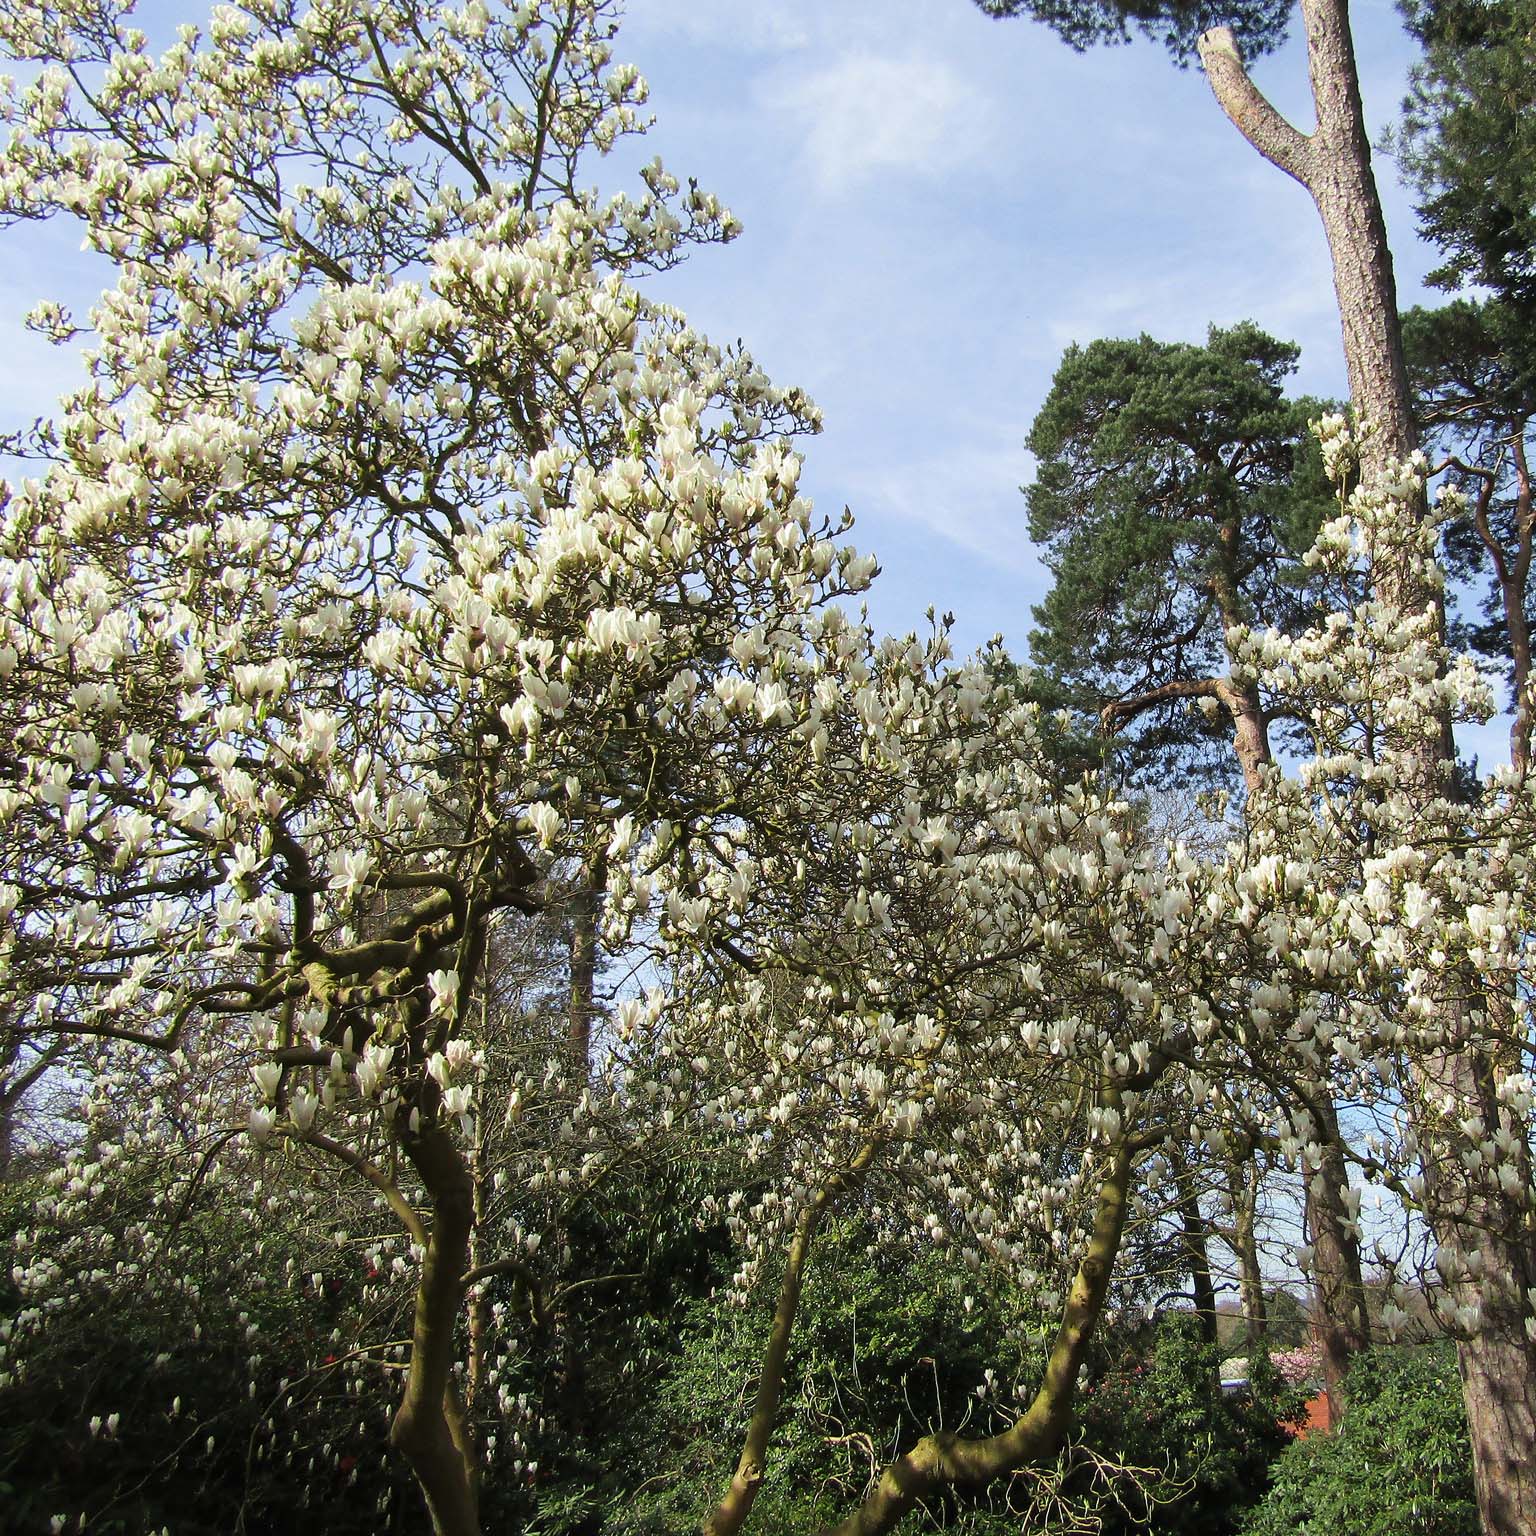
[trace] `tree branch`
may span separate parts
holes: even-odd
[[[1220,698],[1220,685],[1216,679],[1180,679],[1168,683],[1128,699],[1111,700],[1101,707],[1099,716],[1101,729],[1105,735],[1115,735],[1139,715],[1160,704],[1176,700],[1201,697]]]
[[[777,1416],[783,1379],[806,1267],[818,1227],[836,1196],[861,1184],[882,1143],[878,1137],[866,1143],[846,1169],[833,1176],[801,1211],[793,1235],[760,1374],[754,1406],[735,1473],[718,1506],[703,1524],[704,1536],[736,1536],[750,1513],[765,1471],[769,1443]]]
[[[1198,39],[1197,49],[1217,103],[1244,138],[1266,159],[1311,191],[1311,138],[1297,130],[1267,100],[1248,77],[1232,28],[1224,26],[1209,30]]]
[[[318,1148],[357,1172],[378,1190],[414,1242],[425,1249],[428,1242],[428,1234],[419,1217],[395,1182],[385,1173],[360,1153],[319,1133],[312,1131],[295,1139]]]
[[[858,1508],[824,1536],[883,1536],[894,1529],[908,1508],[946,1488],[977,1489],[1027,1464],[1055,1454],[1068,1427],[1077,1377],[1105,1300],[1126,1217],[1132,1158],[1124,1139],[1112,1151],[1099,1194],[1093,1230],[1074,1278],[1040,1387],[1028,1410],[1001,1434],[973,1441],[948,1433],[930,1434],[888,1465]],[[1112,1103],[1119,1097],[1110,1092],[1105,1099]]]
[[[504,1275],[510,1276],[523,1284],[528,1293],[530,1309],[537,1325],[541,1327],[549,1327],[552,1321],[548,1302],[528,1266],[521,1259],[506,1257],[471,1269],[460,1278],[460,1285],[465,1290],[486,1280]]]

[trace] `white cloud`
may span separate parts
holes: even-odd
[[[807,46],[811,38],[805,26],[782,7],[708,4],[695,0],[645,0],[643,8],[637,7],[627,32],[637,25],[697,44],[724,46],[738,53],[777,53],[794,51]]]
[[[1198,245],[1170,246],[1139,265],[1117,252],[1118,261],[1088,267],[1079,281],[1059,284],[1050,314],[1035,338],[1041,353],[1058,355],[1070,343],[1086,344],[1099,337],[1124,337],[1146,332],[1162,341],[1204,342],[1208,326],[1251,320],[1280,339],[1301,344],[1304,382],[1291,386],[1327,393],[1336,388],[1334,377],[1340,370],[1338,319],[1323,233],[1307,221],[1288,226],[1275,222],[1267,233],[1271,238],[1254,238],[1246,231],[1208,251],[1203,262]]]
[[[799,140],[801,157],[819,193],[833,196],[880,174],[936,176],[984,159],[992,136],[995,113],[952,66],[922,55],[880,56],[856,50],[808,74],[780,74],[761,88],[762,103]]]
[[[1043,591],[1046,579],[1037,553],[1029,542],[1024,500],[1018,488],[1030,475],[1031,458],[1021,446],[973,439],[937,453],[875,467],[856,468],[848,478],[850,500],[863,525],[872,529],[893,523],[911,525],[988,562],[993,568],[1023,578]],[[870,544],[879,553],[878,535]]]

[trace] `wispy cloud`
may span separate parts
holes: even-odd
[[[811,40],[807,25],[781,6],[700,4],[700,0],[647,0],[635,18],[648,28],[697,44],[724,46],[737,53],[777,53],[793,51],[807,46]]]
[[[856,50],[806,74],[780,73],[760,87],[761,104],[799,139],[801,159],[817,191],[833,196],[883,174],[936,176],[985,160],[996,117],[990,106],[954,68],[928,55],[880,55]]]
[[[1015,575],[1044,583],[1043,567],[1028,537],[1024,502],[1018,487],[1032,475],[1032,457],[1014,440],[1017,429],[1011,426],[946,444],[941,450],[896,461],[853,466],[846,483],[855,511],[876,521],[889,519],[917,528]]]

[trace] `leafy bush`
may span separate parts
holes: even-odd
[[[1249,1388],[1239,1395],[1224,1395],[1218,1376],[1223,1349],[1203,1341],[1195,1317],[1175,1313],[1119,1342],[1116,1362],[1082,1389],[1080,1416],[1082,1446],[1107,1461],[1142,1470],[1142,1475],[1122,1474],[1117,1481],[1119,1507],[1101,1511],[1105,1536],[1147,1528],[1187,1536],[1226,1536],[1268,1487],[1270,1465],[1290,1441],[1290,1429],[1303,1415],[1303,1394],[1288,1385],[1262,1353],[1253,1355]]]
[[[1377,1350],[1360,1358],[1348,1376],[1349,1412],[1335,1433],[1299,1440],[1276,1462],[1272,1489],[1242,1527],[1243,1536],[1477,1536],[1479,1528],[1474,1498],[1468,1433],[1453,1353],[1447,1346]]]
[[[1001,1427],[1017,1410],[1016,1384],[1033,1391],[1042,1355],[1036,1320],[1021,1296],[989,1301],[970,1284],[932,1251],[897,1257],[871,1242],[869,1229],[855,1219],[824,1231],[803,1295],[767,1472],[752,1513],[753,1530],[814,1530],[844,1515],[874,1468],[937,1428],[982,1434]],[[755,1389],[772,1286],[742,1308],[723,1286],[716,1295],[699,1299],[689,1308],[676,1359],[656,1385],[648,1449],[637,1451],[635,1465],[666,1469],[611,1505],[603,1531],[611,1536],[643,1536],[693,1529],[721,1497],[735,1468]],[[1020,1521],[1002,1510],[1007,1495],[996,1492],[996,1507],[958,1502],[932,1512],[951,1531],[1017,1533]]]
[[[59,1516],[107,1536],[132,1536],[165,1528],[184,1536],[212,1536],[233,1531],[367,1533],[385,1529],[408,1536],[426,1528],[418,1494],[386,1441],[395,1385],[340,1341],[356,1336],[366,1261],[305,1222],[303,1208],[266,1213],[261,1235],[219,1203],[172,1216],[152,1177],[83,1198],[69,1227],[49,1223],[49,1189],[39,1180],[0,1186],[0,1523],[0,1531],[47,1532]],[[40,1310],[15,1276],[37,1263],[59,1265],[68,1275]]]

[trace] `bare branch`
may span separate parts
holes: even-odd
[[[1141,714],[1161,704],[1182,699],[1206,697],[1221,698],[1220,685],[1217,679],[1179,679],[1128,699],[1111,700],[1100,708],[1100,726],[1105,735],[1115,735]]]
[[[1310,137],[1300,132],[1271,105],[1251,80],[1242,60],[1232,28],[1221,26],[1204,33],[1197,42],[1198,52],[1218,104],[1243,137],[1266,159],[1311,191],[1312,158]]]

